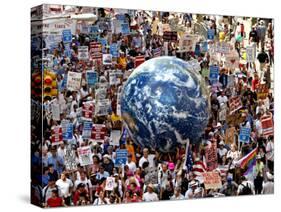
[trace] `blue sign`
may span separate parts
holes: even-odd
[[[213,29],[208,29],[207,34],[207,39],[210,40],[214,40],[215,32],[215,30]]]
[[[128,23],[121,23],[121,33],[125,35],[126,35],[130,34],[130,30],[129,25]]]
[[[198,44],[196,44],[195,49],[195,55],[199,56],[201,53],[200,45]]]
[[[89,32],[95,34],[95,33],[99,33],[99,27],[96,25],[91,26],[89,28]]]
[[[209,77],[211,84],[215,84],[218,80],[219,74],[219,67],[215,65],[211,65],[210,68],[210,73]]]
[[[126,19],[125,14],[116,14],[116,19],[119,21],[125,21]]]
[[[250,139],[250,137],[251,129],[246,127],[241,127],[240,129],[239,140],[240,142],[245,143],[249,143]]]
[[[126,128],[124,126],[122,136],[121,137],[120,144],[126,144],[126,141],[128,132]]]
[[[93,123],[89,121],[85,121],[83,124],[82,138],[85,139],[89,139],[91,136],[92,129]]]
[[[67,30],[63,30],[62,33],[62,41],[65,43],[70,43],[72,41],[72,37],[71,30],[69,29],[65,29]]]
[[[98,73],[95,71],[87,71],[86,74],[87,83],[90,87],[95,85],[97,83],[98,79]]]
[[[102,52],[105,53],[106,53],[107,40],[104,38],[99,38],[99,41],[102,45]]]
[[[110,54],[113,55],[111,56],[115,58],[119,57],[118,46],[117,48],[117,43],[112,43],[110,46]]]
[[[128,152],[127,149],[118,149],[120,150],[116,150],[116,153],[115,166],[119,166],[123,164],[125,165],[127,161]]]
[[[201,43],[201,52],[207,52],[208,50],[208,45],[207,41],[205,41]]]
[[[73,124],[72,123],[68,123],[66,126],[66,129],[64,133],[63,134],[63,140],[71,140],[73,137]]]

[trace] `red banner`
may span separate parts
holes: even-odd
[[[92,132],[91,136],[91,140],[92,139],[98,142],[103,142],[105,138],[106,130],[106,126],[102,124],[93,124]]]
[[[217,160],[217,145],[216,141],[213,141],[211,145],[208,147],[206,147],[205,153],[207,169],[209,171],[211,171],[217,168],[218,165]]]
[[[261,121],[263,136],[265,137],[273,135],[274,131],[273,124],[272,115],[265,115],[261,117],[260,121]]]
[[[93,115],[94,111],[95,107],[94,109],[94,104],[91,102],[85,102],[83,103],[82,112],[82,116],[83,118],[92,120]]]
[[[51,129],[51,139],[52,145],[57,145],[63,143],[62,127],[60,126],[53,126]]]
[[[142,64],[144,61],[145,63],[145,57],[143,56],[136,56],[135,59],[135,68]]]

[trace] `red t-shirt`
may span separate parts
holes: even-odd
[[[63,201],[62,198],[59,197],[53,198],[52,197],[47,200],[47,205],[50,207],[58,207],[63,205]]]

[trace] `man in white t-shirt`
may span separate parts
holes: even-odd
[[[86,177],[86,174],[83,170],[80,174],[80,179],[81,180],[77,179],[74,184],[75,191],[77,187],[77,186],[82,183],[83,184],[85,185],[85,189],[87,190],[90,195],[90,199],[92,200],[92,187],[93,187],[90,180]]]
[[[66,205],[70,206],[71,201],[70,200],[71,194],[71,190],[73,186],[73,182],[69,179],[66,176],[64,172],[61,174],[61,178],[56,181],[56,185],[57,185],[60,191],[62,196],[64,199]]]
[[[149,151],[148,148],[144,148],[143,151],[143,157],[141,157],[141,159],[139,161],[139,167],[143,167],[142,166],[144,162],[149,162],[149,167],[155,167],[154,160],[153,162],[154,156],[155,155],[150,154],[152,155],[149,155]]]
[[[219,102],[220,106],[226,105],[226,104],[228,100],[227,96],[225,96],[225,92],[223,91],[222,90],[221,95],[218,96],[217,99]]]
[[[134,161],[132,161],[132,155],[130,154],[128,154],[128,160],[126,164],[127,165],[128,165],[130,171],[132,171],[132,173],[135,173],[136,169],[136,165]]]
[[[159,200],[157,195],[153,190],[153,185],[151,184],[150,183],[147,187],[147,192],[144,193],[143,197],[143,201],[148,202],[153,201],[157,201]]]

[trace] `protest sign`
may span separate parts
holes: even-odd
[[[154,184],[158,184],[158,171],[157,167],[149,167],[145,168],[145,174],[146,172],[144,180],[145,185],[148,185],[150,183]]]
[[[208,29],[207,32],[207,39],[210,40],[214,40],[215,34],[215,30],[213,29]]]
[[[90,121],[84,121],[83,124],[82,138],[85,139],[90,139],[91,137],[93,123]]]
[[[71,145],[69,145],[66,147],[66,151],[64,159],[65,159],[65,166],[66,170],[70,171],[74,171],[77,170],[77,166],[75,152],[72,150]]]
[[[108,191],[113,191],[114,187],[114,183],[115,179],[114,177],[107,177],[105,186],[105,190]]]
[[[190,52],[195,51],[196,43],[198,37],[194,35],[192,35],[185,33],[187,34],[184,34],[180,40],[179,44],[179,48],[181,51],[185,51]]]
[[[229,145],[229,146],[234,143],[235,135],[235,127],[229,127],[231,128],[227,128],[225,132],[225,144]]]
[[[213,84],[214,84],[218,82],[219,72],[219,66],[214,65],[210,65],[209,70],[210,68],[210,74],[209,72],[210,76],[209,74],[209,79],[212,85]]]
[[[206,173],[202,173],[204,185],[205,189],[220,189],[222,186],[221,178],[218,172],[204,172]]]
[[[251,45],[253,46],[247,46],[246,49],[246,58],[247,62],[255,62],[256,56],[256,45]]]
[[[79,90],[81,85],[82,73],[73,72],[69,71],[67,77],[67,89],[71,91],[77,91]]]
[[[110,54],[111,54],[113,58],[115,58],[119,57],[119,53],[117,43],[112,43],[110,46]]]
[[[121,23],[121,32],[123,35],[127,35],[130,34],[130,28],[128,23]]]
[[[109,110],[111,105],[111,103],[109,99],[99,99],[97,103],[96,104],[95,111],[95,115],[99,116],[103,116],[108,115]]]
[[[72,42],[72,37],[71,30],[70,29],[66,29],[62,31],[62,40],[64,43],[68,43]]]
[[[142,64],[144,61],[145,63],[145,57],[142,55],[138,56],[136,56],[135,59],[135,68]]]
[[[119,130],[111,130],[110,139],[111,137],[111,143],[110,141],[111,145],[118,146],[119,146],[119,142],[121,135],[121,131]]]
[[[97,142],[104,142],[106,131],[106,126],[103,124],[93,124],[91,136],[91,139]]]
[[[101,61],[102,59],[102,47],[101,43],[97,42],[91,42],[90,45],[90,54],[92,59],[94,60]]]
[[[117,81],[117,77],[115,73],[114,72],[110,72],[112,73],[109,73],[109,84],[112,85],[117,85],[118,84]]]
[[[190,69],[191,69],[197,73],[199,73],[201,71],[201,67],[199,62],[197,62],[199,61],[194,59],[192,60],[187,61],[188,66],[189,64]]]
[[[116,167],[123,165],[121,164],[125,165],[127,161],[128,151],[127,149],[120,149],[116,150],[116,152],[115,166],[118,166]]]
[[[73,124],[71,123],[67,123],[64,127],[63,124],[61,124],[62,126],[63,140],[71,140],[73,137]]]
[[[51,129],[51,141],[52,145],[57,145],[63,143],[62,128],[61,126],[53,126]]]
[[[107,89],[103,88],[98,88],[97,90],[96,88],[95,96],[95,100],[98,101],[105,99],[106,99],[107,93]]]
[[[220,107],[219,116],[219,121],[225,121],[226,120],[227,108],[225,104],[224,105]]]
[[[261,98],[262,100],[267,98],[268,94],[269,94],[269,90],[266,84],[264,83],[260,83],[257,87],[256,93],[257,91],[257,97],[260,101]]]
[[[91,121],[94,113],[95,108],[94,103],[89,101],[90,102],[83,102],[82,111],[82,116],[84,120],[88,120]]]
[[[52,116],[53,120],[59,121],[60,119],[60,105],[56,103],[52,103],[51,106]]]
[[[161,55],[161,48],[155,48],[157,49],[152,49],[153,58],[154,57],[160,57]]]
[[[230,44],[227,43],[222,41],[223,42],[216,42],[215,45],[215,51],[219,53],[228,54],[230,52],[231,48],[230,49]]]
[[[249,143],[250,139],[250,137],[251,129],[246,127],[241,127],[240,129],[239,138],[239,142],[245,143]]]
[[[86,71],[86,78],[88,86],[91,87],[95,86],[95,85],[98,81],[98,73],[95,71],[88,70],[90,71]]]
[[[100,38],[99,37],[98,42],[101,43],[102,47],[102,53],[106,54],[104,53],[106,53],[106,49],[107,43],[108,43],[106,38]]]
[[[217,158],[217,142],[215,141],[213,141],[212,144],[206,147],[205,151],[206,163],[208,172],[209,171],[211,171],[217,168],[218,163]]]
[[[88,60],[89,58],[88,46],[79,46],[78,49],[78,59],[81,60]]]
[[[230,115],[241,108],[242,108],[242,104],[241,100],[239,96],[232,96],[234,97],[230,97],[229,100],[229,107],[230,111],[229,113]]]
[[[103,60],[103,65],[111,65],[112,63],[112,55],[110,54],[103,54],[103,58],[102,56]]]
[[[239,68],[239,62],[240,60],[238,52],[236,50],[232,50],[234,51],[231,51],[227,54],[225,56],[225,66],[229,68],[235,70],[233,69]]]
[[[79,162],[81,166],[84,166],[93,164],[91,149],[91,147],[89,146],[83,146],[85,147],[81,147],[77,149],[78,154],[79,158]]]
[[[202,42],[201,41],[200,47],[200,51],[204,53],[207,52],[208,52],[208,42],[206,41]]]
[[[262,133],[264,137],[270,136],[273,135],[274,131],[273,124],[272,115],[265,115],[260,118],[260,119],[262,127]]]
[[[170,41],[175,42],[176,42],[178,38],[177,36],[177,32],[175,31],[164,31],[163,36],[163,40],[166,42],[170,42],[168,41],[172,42]]]

